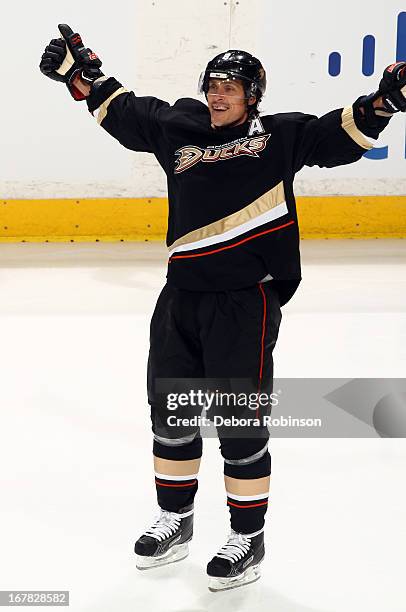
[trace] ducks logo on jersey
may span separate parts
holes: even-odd
[[[175,154],[179,157],[176,159],[175,174],[178,174],[187,170],[200,162],[207,163],[213,163],[230,159],[243,155],[259,158],[259,153],[263,151],[266,147],[270,134],[261,136],[257,136],[252,138],[242,138],[232,142],[221,145],[204,148],[191,145],[185,146],[177,150]]]

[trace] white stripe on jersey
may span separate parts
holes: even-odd
[[[205,238],[191,243],[179,245],[169,252],[169,257],[170,257],[177,252],[193,250],[227,241],[264,224],[277,219],[288,213],[286,202],[282,202],[270,210],[234,228],[217,235]]]

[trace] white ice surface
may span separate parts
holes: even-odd
[[[227,612],[231,611],[314,612],[404,612],[406,608],[405,570],[406,564],[406,442],[402,439],[277,439],[272,443],[273,473],[267,535],[267,556],[259,583],[238,590],[216,594],[208,592],[204,566],[228,534],[228,514],[223,493],[222,464],[216,440],[206,440],[196,506],[196,529],[189,559],[178,564],[144,573],[136,571],[132,545],[155,511],[150,432],[145,386],[149,319],[157,296],[164,281],[165,248],[152,244],[0,244],[0,590],[18,589],[71,590],[71,611]],[[275,356],[276,376],[353,377],[404,377],[406,372],[406,241],[308,242],[302,245],[304,282],[285,311]]]

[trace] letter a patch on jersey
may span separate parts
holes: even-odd
[[[257,134],[263,134],[265,131],[261,121],[259,117],[258,116],[253,118],[250,122],[249,128],[248,131],[248,136],[251,136]]]

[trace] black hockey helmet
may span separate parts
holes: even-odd
[[[260,61],[249,53],[241,50],[229,50],[218,55],[209,62],[204,72],[201,74],[199,82],[199,93],[204,93],[207,97],[209,82],[209,78],[228,78],[241,79],[244,84],[245,93],[247,97],[256,96],[257,100],[255,105],[257,105],[264,94],[266,89],[266,73]]]

